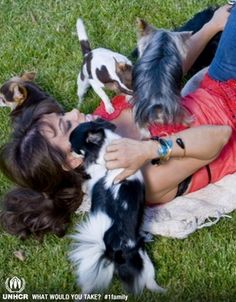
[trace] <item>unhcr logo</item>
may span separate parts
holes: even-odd
[[[25,279],[23,278],[19,278],[15,276],[11,278],[7,278],[5,282],[6,289],[11,293],[21,293],[25,288]]]

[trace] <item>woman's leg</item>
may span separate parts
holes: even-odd
[[[209,75],[214,79],[220,81],[226,81],[230,79],[236,79],[236,5],[234,5],[231,10],[231,14],[230,15],[227,23],[224,30],[214,58],[210,66],[209,71]]]

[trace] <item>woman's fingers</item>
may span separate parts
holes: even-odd
[[[135,170],[125,169],[122,172],[116,176],[114,180],[114,184],[115,184],[119,183],[135,173],[136,172]]]
[[[106,161],[106,168],[109,170],[118,169],[122,167],[122,165],[119,160],[113,160],[109,161]]]
[[[118,159],[118,155],[116,151],[112,152],[109,152],[105,153],[104,157],[105,161],[110,162],[108,161],[113,161]]]
[[[106,152],[114,152],[118,150],[118,145],[113,143],[112,141],[112,144],[108,145],[106,149]]]
[[[216,10],[211,20],[210,21],[213,25],[214,23],[215,28],[218,28],[219,31],[222,31],[224,28],[227,22],[228,18],[230,14],[230,8],[233,7],[228,4],[227,4],[223,6],[222,6]]]
[[[130,139],[124,138],[126,139],[121,139],[113,141],[106,149],[106,152],[104,156],[104,160],[106,161],[106,167],[108,170],[119,169],[124,169],[121,174],[116,177],[116,181],[121,181],[133,174],[139,169],[143,166],[147,159],[148,150],[149,144],[147,147],[145,142],[138,141]]]

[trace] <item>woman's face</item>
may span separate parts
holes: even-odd
[[[82,112],[81,114],[77,109],[73,109],[73,110],[64,114],[60,114],[54,113],[46,114],[42,117],[43,125],[42,132],[51,145],[58,148],[65,153],[67,158],[67,162],[71,168],[75,168],[73,164],[72,166],[69,162],[73,159],[71,151],[71,145],[69,139],[71,132],[81,123],[85,122],[85,116]],[[80,164],[82,161],[80,159]]]

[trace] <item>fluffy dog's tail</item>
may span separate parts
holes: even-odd
[[[83,19],[78,18],[77,21],[76,25],[77,33],[80,43],[82,52],[84,56],[91,51],[91,48],[85,28],[84,24],[82,20]]]
[[[90,214],[87,220],[81,224],[77,225],[76,232],[71,238],[74,239],[75,243],[69,256],[76,270],[78,284],[81,288],[83,293],[90,293],[102,291],[108,287],[112,279],[114,271],[114,263],[107,258],[105,256],[106,247],[103,239],[106,231],[111,227],[112,223],[111,219],[105,214],[101,212],[94,213]]]

